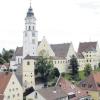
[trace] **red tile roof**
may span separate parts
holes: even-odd
[[[76,96],[70,100],[76,100],[82,97],[88,96],[87,91],[81,89],[75,85],[74,85],[70,82],[69,81],[64,79],[64,78],[61,77],[59,80],[57,85],[60,85],[63,90],[67,93],[75,93]]]
[[[84,80],[80,82],[79,86],[84,89],[92,91],[92,90],[95,91],[100,91],[100,72],[95,72],[93,73],[92,73]],[[84,85],[86,86],[83,86]]]
[[[0,95],[0,100],[3,100],[4,96],[2,95]]]
[[[12,73],[7,73],[9,74],[5,73],[0,73],[0,94],[3,94],[5,90],[10,79],[12,75]],[[0,98],[0,100],[1,100],[1,99]]]

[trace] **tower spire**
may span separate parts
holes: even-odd
[[[31,9],[32,0],[30,0],[30,7]]]

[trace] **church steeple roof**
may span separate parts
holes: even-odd
[[[30,4],[30,8],[29,8],[27,13],[27,17],[30,17],[34,16],[33,10]]]

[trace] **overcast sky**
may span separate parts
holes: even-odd
[[[43,36],[45,36],[48,42],[51,43],[60,43],[73,42],[75,49],[77,49],[79,44],[79,42],[92,41],[98,41],[100,44],[100,0],[32,0],[32,6],[35,16],[37,20],[37,27],[38,35],[38,39],[41,40]],[[24,22],[25,16],[30,4],[29,0],[0,0],[0,51],[2,48],[11,49],[9,48],[14,49],[18,46],[22,46],[23,42],[23,32],[25,27]]]

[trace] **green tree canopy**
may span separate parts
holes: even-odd
[[[8,64],[10,61],[10,60],[12,57],[14,53],[14,50],[9,49],[11,50],[6,50],[3,48],[1,56],[3,60],[4,59]]]
[[[40,56],[42,57],[39,57],[36,64],[36,68],[41,75],[41,76],[45,82],[47,82],[49,73],[52,69],[53,68],[53,64],[51,59],[47,58]]]
[[[78,63],[77,58],[73,55],[70,60],[70,65],[69,66],[71,77],[74,81],[75,80],[79,77],[78,74]]]
[[[92,70],[92,68],[90,64],[86,64],[85,68],[84,69],[84,74],[85,76],[89,76],[91,74]]]

